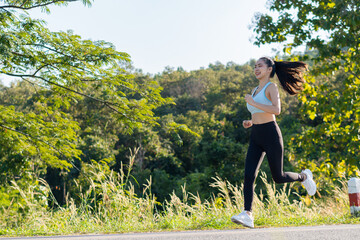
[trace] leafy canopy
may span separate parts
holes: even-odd
[[[360,150],[360,69],[356,66],[360,65],[360,17],[359,13],[360,7],[360,2],[356,0],[274,0],[269,2],[269,9],[279,17],[275,17],[270,14],[258,14],[255,18],[254,30],[256,37],[255,44],[259,45],[269,43],[284,43],[284,52],[290,53],[293,48],[302,45],[306,45],[308,50],[317,53],[314,55],[306,54],[299,59],[313,61],[312,76],[308,76],[308,84],[300,98],[303,104],[302,111],[313,121],[302,132],[299,136],[297,143],[300,150],[300,157],[302,166],[310,166],[329,177],[358,175],[359,164],[358,157]],[[317,82],[313,81],[315,76],[324,80]]]
[[[6,0],[0,2],[0,77],[12,77],[29,83],[37,94],[36,98],[31,99],[32,104],[26,111],[16,107],[14,102],[1,103],[0,108],[0,133],[2,141],[0,155],[2,171],[6,171],[12,156],[16,156],[15,165],[23,165],[31,160],[36,166],[48,166],[69,169],[73,158],[79,158],[81,151],[77,150],[78,138],[77,133],[79,126],[66,111],[71,106],[85,98],[90,99],[111,110],[110,114],[129,131],[144,124],[157,124],[152,110],[164,104],[171,103],[171,99],[162,98],[160,94],[161,89],[155,81],[147,82],[141,85],[136,83],[133,76],[122,67],[130,64],[130,56],[126,53],[117,51],[112,44],[104,41],[95,41],[85,40],[71,31],[63,32],[52,32],[46,28],[43,21],[32,19],[28,10],[40,7],[43,11],[50,12],[49,5],[55,5],[64,6],[76,0]],[[90,6],[92,0],[82,0],[82,4]]]

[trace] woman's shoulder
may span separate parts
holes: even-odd
[[[278,94],[279,90],[278,91],[278,87],[276,83],[270,82],[270,83],[266,89],[265,92],[266,95],[269,96],[272,94]]]
[[[270,82],[267,88],[270,90],[271,90],[274,89],[272,90],[277,90],[278,88],[277,84],[272,82]]]

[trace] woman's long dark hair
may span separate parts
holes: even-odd
[[[272,78],[276,74],[284,90],[290,94],[290,95],[294,95],[298,93],[303,89],[302,85],[305,81],[302,75],[303,71],[307,70],[309,66],[305,63],[300,61],[293,62],[285,61],[275,61],[270,58],[266,57],[259,58],[264,61],[267,66],[273,68],[270,77]]]

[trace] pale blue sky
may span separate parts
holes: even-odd
[[[163,71],[166,66],[175,67],[181,66],[186,70],[194,70],[219,61],[225,64],[230,61],[240,64],[245,63],[253,58],[258,58],[265,55],[273,56],[272,48],[280,46],[268,45],[260,47],[254,46],[249,40],[253,34],[249,27],[256,12],[267,12],[266,5],[267,0],[142,0],[95,0],[92,7],[88,8],[77,2],[71,3],[66,7],[51,7],[51,15],[35,10],[28,11],[33,18],[41,18],[48,22],[48,27],[53,31],[57,31],[70,29],[85,39],[104,40],[113,43],[118,51],[127,52],[131,57],[134,66],[141,69],[146,73],[154,74]]]

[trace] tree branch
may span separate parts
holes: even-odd
[[[69,58],[74,59],[80,61],[89,61],[89,60],[93,62],[95,62],[101,60],[101,57],[89,59],[85,60],[86,59],[81,59],[77,57],[69,55],[66,54],[56,49],[54,49],[45,45],[41,44],[27,44],[25,45],[31,46],[35,46],[44,48],[59,54]],[[107,54],[109,57],[117,54]],[[91,57],[91,54],[87,54],[90,55]]]
[[[39,7],[45,7],[45,6],[59,2],[75,2],[79,0],[55,0],[47,3],[36,5],[29,7],[23,7],[23,6],[26,2],[26,1],[20,6],[9,5],[1,6],[0,5],[0,9],[11,8],[26,10],[28,10]]]
[[[5,126],[1,124],[0,123],[0,127],[1,127],[8,130],[13,131],[20,134],[25,136],[29,138],[35,145],[36,148],[38,152],[38,154],[40,154],[38,146],[37,147],[34,141],[34,140],[39,141],[47,145],[60,154],[60,156],[65,156],[65,154],[63,154],[63,152],[51,144],[43,140],[32,136],[28,134],[21,131],[19,131],[10,127]],[[75,168],[80,171],[73,162],[73,161],[69,160],[70,164]],[[41,159],[41,156],[40,157]]]
[[[39,93],[36,88],[35,85],[35,83],[31,81],[30,81],[27,79],[23,77],[22,78],[22,79],[32,85],[37,95],[38,94],[39,96]],[[48,116],[53,123],[54,121],[53,117],[49,114],[49,113],[46,107],[44,107],[45,110]]]
[[[50,65],[51,64],[46,64],[42,66],[37,69],[33,74],[34,76],[43,68]]]
[[[101,103],[120,114],[126,118],[130,120],[134,120],[130,118],[113,107],[122,108],[123,110],[125,109],[121,107],[116,104],[106,101],[99,99],[83,93],[77,91],[67,87],[54,82],[48,80],[42,77],[33,75],[25,74],[21,74],[21,75],[3,72],[2,73],[9,76],[24,78],[23,77],[37,78],[40,79],[49,84],[62,88],[66,90],[82,96],[93,100]],[[111,108],[109,107],[112,106]]]
[[[66,156],[62,153],[62,152],[51,144],[39,138],[35,137],[32,136],[28,134],[23,132],[7,126],[5,126],[1,124],[0,123],[0,127],[1,127],[8,130],[21,134],[31,139],[34,139],[43,143],[49,146],[62,155]]]
[[[20,7],[24,7],[22,6],[25,5],[26,2],[27,4],[28,0],[25,0]]]
[[[25,45],[31,46],[35,46],[44,48],[56,53],[57,53],[66,57],[74,59],[81,61],[83,61],[73,56],[66,55],[66,54],[55,49],[49,47],[45,45],[39,44],[27,44]]]

